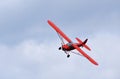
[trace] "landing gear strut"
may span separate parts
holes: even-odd
[[[70,56],[69,53],[68,55],[66,51],[64,52],[67,54],[67,58],[71,57]],[[63,48],[60,47],[57,49],[61,50]]]

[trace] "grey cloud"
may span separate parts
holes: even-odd
[[[120,63],[118,63],[119,61],[119,44],[117,44],[120,39],[120,37],[117,35],[106,33],[100,34],[102,33],[98,33],[93,36],[95,37],[91,37],[88,43],[88,44],[92,49],[91,53],[87,51],[89,55],[95,59],[99,64],[99,66],[97,67],[93,65],[86,59],[84,57],[78,56],[71,54],[71,58],[67,59],[65,54],[61,51],[58,51],[57,48],[57,44],[54,42],[50,42],[49,44],[45,43],[38,43],[37,41],[33,40],[27,40],[23,42],[22,42],[16,46],[12,47],[9,47],[5,45],[0,45],[0,54],[1,72],[2,76],[0,76],[2,78],[6,78],[14,79],[18,78],[18,79],[22,78],[24,79],[28,78],[30,79],[34,78],[39,79],[39,78],[43,79],[56,78],[60,79],[61,78],[65,79],[67,78],[72,79],[73,77],[76,78],[98,78],[96,79],[107,78],[112,79],[114,78],[119,79],[119,68]]]
[[[119,71],[120,64],[118,63],[119,59],[119,45],[118,43],[120,39],[119,36],[119,28],[120,22],[119,24],[120,19],[119,0],[104,0],[100,1],[92,0],[93,1],[85,0],[78,0],[70,1],[64,0],[60,1],[50,0],[51,1],[44,0],[36,1],[38,0],[31,1],[33,0],[27,1],[19,0],[15,1],[7,0],[8,2],[4,1],[1,3],[0,8],[1,11],[0,16],[0,44],[0,70],[1,75],[0,78],[8,79],[27,79],[25,78],[33,79],[33,78],[37,79],[59,78],[65,79],[67,78],[71,79],[76,78],[85,78],[100,79],[107,78],[111,79],[116,78],[114,79],[119,79]],[[88,37],[89,39],[88,45],[92,46],[92,51],[88,54],[99,62],[100,66],[94,67],[89,61],[82,57],[71,55],[71,58],[69,59],[66,58],[65,54],[57,50],[57,45],[59,48],[59,41],[54,31],[47,23],[47,19],[50,19],[64,31],[70,38],[74,38],[76,35],[82,39]],[[33,41],[28,41],[32,39]]]
[[[59,26],[65,28],[65,31],[71,32],[71,30],[67,28],[70,27],[71,29],[80,31],[80,33],[86,32],[86,34],[91,34],[91,32],[93,33],[99,30],[104,30],[116,31],[116,29],[118,33],[119,25],[119,16],[120,18],[119,1],[117,0],[114,1],[110,0],[111,1],[105,0],[99,1],[91,0],[93,1],[84,0],[66,1],[68,0],[62,1],[58,1],[52,0],[48,1],[44,0],[36,1],[30,1],[16,0],[18,1],[12,0],[14,1],[6,0],[8,1],[3,1],[0,9],[1,10],[0,17],[1,17],[0,20],[0,30],[1,34],[0,35],[2,39],[1,38],[1,42],[7,42],[9,45],[9,43],[14,41],[18,42],[24,40],[24,38],[36,38],[43,35],[38,35],[41,33],[34,31],[32,32],[34,32],[32,36],[29,30],[28,32],[29,29],[34,28],[43,29],[47,30],[49,28],[47,28],[48,26],[46,21],[49,19],[53,20],[53,22],[57,23]],[[38,25],[36,27],[36,24],[40,24]],[[47,37],[47,32],[46,35]]]

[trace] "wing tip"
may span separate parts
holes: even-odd
[[[94,65],[98,66],[99,64],[97,62],[93,61],[91,61]]]
[[[94,64],[97,66],[100,64],[96,63]]]
[[[47,21],[48,23],[51,22],[49,19]]]

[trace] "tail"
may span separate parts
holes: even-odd
[[[86,44],[88,40],[87,38],[83,43],[84,44]],[[76,39],[78,39],[77,37]],[[79,38],[79,40],[80,40],[80,39]]]
[[[89,50],[90,52],[91,50],[86,44],[88,40],[87,38],[83,43],[79,38],[76,38],[76,39],[81,45],[82,46]]]

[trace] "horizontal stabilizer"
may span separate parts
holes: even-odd
[[[77,41],[84,47],[90,51],[92,50],[86,45],[86,44],[88,40],[87,38],[83,43],[79,38],[76,38]]]

